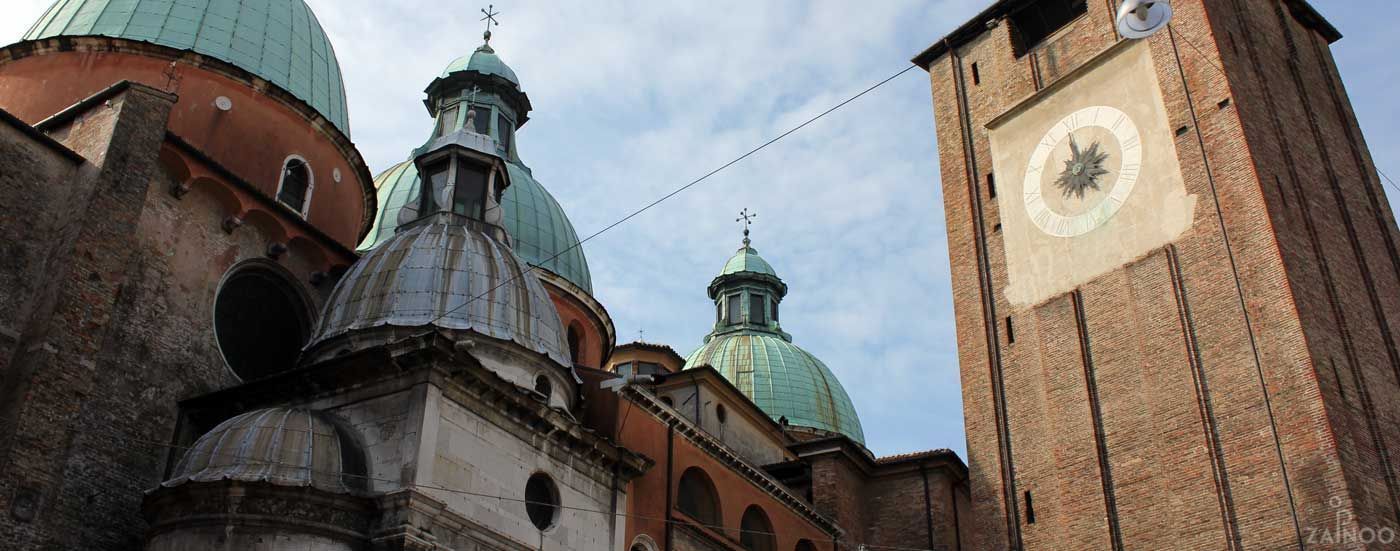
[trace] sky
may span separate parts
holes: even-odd
[[[734,221],[742,208],[757,212],[752,242],[789,286],[781,322],[797,344],[823,360],[844,384],[862,420],[867,445],[877,456],[948,447],[966,459],[949,267],[929,83],[925,72],[914,69],[802,130],[584,244],[597,297],[612,316],[621,343],[637,339],[668,344],[684,356],[700,345],[714,318],[705,288],[740,243],[742,227]],[[984,8],[991,0],[688,2],[528,2],[497,0],[500,22],[491,44],[517,74],[535,109],[516,139],[521,158],[564,207],[581,237],[591,234],[907,66],[911,57]],[[424,87],[452,60],[481,44],[480,4],[460,1],[307,0],[331,38],[345,78],[353,140],[375,174],[402,159],[428,136],[432,123],[421,103]],[[1313,5],[1345,35],[1332,49],[1367,140],[1380,170],[1400,179],[1400,107],[1392,93],[1400,87],[1400,38],[1382,0],[1313,0]],[[50,2],[44,0],[2,0],[0,42],[16,41]],[[1400,188],[1388,187],[1392,209],[1399,204]]]

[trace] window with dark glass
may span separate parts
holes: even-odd
[[[527,514],[534,526],[541,531],[549,529],[556,523],[560,505],[558,490],[549,476],[542,473],[536,473],[528,479],[525,491],[526,507]]]
[[[697,467],[691,467],[684,472],[679,483],[677,505],[679,510],[702,524],[713,526],[717,526],[721,523],[720,506],[718,495],[713,484],[705,473]]]
[[[774,323],[779,322],[779,310],[778,303],[776,300],[771,303],[771,318]]]
[[[541,374],[537,376],[535,381],[534,390],[546,398],[550,398],[552,391],[552,385],[549,379],[546,375]]]
[[[741,314],[740,310],[741,302],[741,296],[737,294],[726,296],[727,323],[736,324],[741,322]]]
[[[426,181],[428,185],[423,189],[420,198],[420,215],[427,215],[437,210],[436,199],[444,188],[448,185],[449,179],[450,161],[442,160],[429,166],[426,172],[427,176]]]
[[[460,159],[457,163],[457,172],[453,198],[453,213],[464,215],[474,219],[482,220],[485,206],[487,186],[487,171],[486,167]]]
[[[571,324],[567,329],[566,336],[572,362],[576,363],[580,360],[582,339],[582,333],[576,325]]]
[[[277,196],[277,200],[299,212],[303,212],[307,195],[310,185],[311,177],[309,167],[300,159],[293,158],[287,160],[282,172],[280,189]]]
[[[773,527],[766,514],[756,505],[750,505],[741,519],[740,543],[743,548],[749,551],[775,551],[777,546]]]
[[[498,140],[499,148],[502,155],[506,154],[510,151],[512,128],[509,120],[503,115],[497,115]]]
[[[1087,0],[1045,0],[1029,3],[1025,7],[1009,16],[1016,55],[1022,55],[1077,18],[1087,12]]]
[[[749,310],[750,314],[749,319],[750,323],[761,324],[766,324],[766,312],[767,308],[765,302],[765,297],[760,294],[749,294],[750,306]]]
[[[453,105],[442,110],[439,114],[439,121],[437,135],[441,136],[450,132],[454,129],[456,122],[458,110],[458,105]]]
[[[270,268],[254,264],[240,269],[229,275],[217,292],[214,308],[214,330],[219,349],[228,365],[242,380],[249,381],[294,368],[301,349],[308,339],[311,322],[308,306],[289,279]]]
[[[476,105],[471,107],[476,113],[473,122],[473,129],[477,134],[488,135],[490,122],[491,108],[486,106]]]

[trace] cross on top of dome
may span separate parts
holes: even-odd
[[[754,219],[758,216],[757,213],[750,213],[747,208],[741,210],[740,217],[735,219],[736,222],[742,222],[744,226],[743,235],[744,235],[743,244],[746,248],[749,246],[751,242],[749,238],[750,231],[749,227]]]
[[[487,8],[480,11],[485,15],[480,20],[486,22],[486,29],[483,35],[485,44],[482,46],[489,49],[489,41],[491,38],[492,34],[490,29],[493,24],[499,26],[499,22],[495,18],[495,16],[500,14],[500,12],[492,10],[494,6],[489,4]]]

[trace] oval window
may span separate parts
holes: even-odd
[[[543,473],[536,473],[528,479],[525,491],[526,507],[527,515],[536,528],[542,531],[551,528],[557,522],[560,506],[559,497],[557,488],[550,477]]]

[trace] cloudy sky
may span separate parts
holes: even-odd
[[[927,74],[914,70],[790,137],[586,244],[597,296],[614,318],[622,343],[645,331],[645,340],[669,344],[685,355],[699,345],[714,316],[704,288],[739,244],[740,228],[733,220],[742,207],[759,212],[753,242],[790,286],[782,321],[797,343],[824,360],[842,380],[862,418],[869,448],[881,455],[946,446],[965,456],[947,252]],[[588,235],[908,65],[907,59],[982,9],[990,0],[843,2],[525,2],[497,0],[501,24],[491,43],[517,73],[536,110],[517,139],[521,157],[567,210],[580,235]],[[480,45],[479,4],[461,1],[308,0],[334,43],[347,83],[353,138],[375,173],[400,160],[427,136],[432,124],[421,104],[422,89],[448,62]],[[1381,0],[1314,0],[1314,5],[1346,35],[1333,49],[1380,170],[1400,178],[1400,108],[1392,93],[1400,87],[1400,38]],[[3,0],[0,42],[17,40],[49,0]]]

